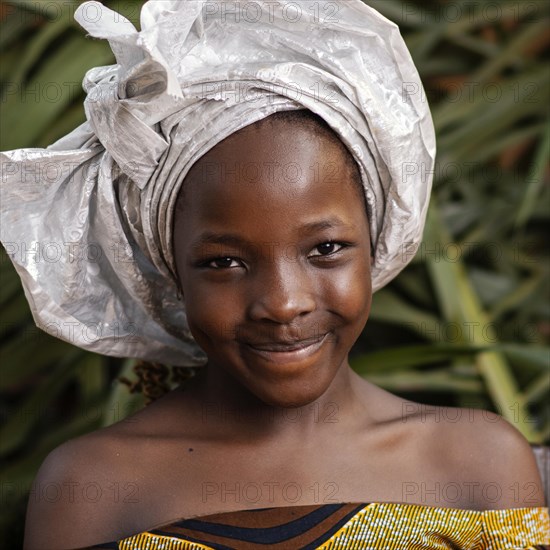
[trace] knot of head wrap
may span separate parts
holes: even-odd
[[[1,238],[21,278],[37,326],[80,347],[108,355],[134,357],[177,365],[199,365],[206,359],[189,332],[184,305],[178,298],[171,233],[175,201],[184,178],[194,163],[214,146],[233,133],[276,112],[307,108],[325,120],[346,144],[359,166],[367,204],[373,253],[372,276],[373,291],[379,289],[404,269],[421,238],[429,199],[435,151],[434,129],[423,93],[407,94],[406,89],[422,90],[420,79],[397,27],[360,0],[333,1],[331,13],[312,9],[310,0],[284,0],[247,2],[219,0],[149,1],[142,8],[140,33],[127,19],[97,2],[84,2],[74,16],[92,37],[108,39],[118,64],[89,70],[84,80],[86,123],[47,149],[25,149],[2,154]],[[44,244],[62,249],[55,262],[43,258]],[[29,171],[43,176],[28,178]]]

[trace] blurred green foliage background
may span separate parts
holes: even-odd
[[[550,146],[549,111],[548,27],[550,4],[547,0],[518,1],[504,0],[364,0],[399,25],[421,75],[438,134],[438,152],[433,197],[423,243],[412,263],[393,283],[376,294],[370,321],[352,353],[352,366],[364,377],[395,393],[425,404],[485,408],[502,414],[533,443],[550,443],[550,377],[549,352],[548,249],[549,220],[548,151]],[[119,420],[145,404],[141,394],[131,394],[117,377],[133,378],[135,362],[90,354],[39,331],[34,325],[16,273],[3,249],[0,253],[0,349],[2,364],[0,372],[1,414],[0,538],[8,548],[20,548],[29,488],[41,462],[50,450],[67,440]],[[115,62],[107,43],[88,38],[71,17],[79,1],[16,1],[1,3],[0,126],[1,150],[46,146],[84,121],[82,82],[86,69]],[[140,2],[117,0],[105,3],[138,25]]]

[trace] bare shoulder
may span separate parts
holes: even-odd
[[[501,509],[545,506],[545,501],[542,483],[534,454],[529,443],[517,428],[499,415],[485,410],[465,408],[435,407],[431,414],[432,433],[434,444],[449,465],[448,472],[449,478],[465,491],[469,492],[473,506],[478,509]]]
[[[106,428],[68,441],[50,452],[42,464],[35,478],[28,504],[25,531],[25,550],[76,548],[112,540],[109,529],[133,499],[137,500],[137,483],[127,472],[127,458],[124,444]]]
[[[475,463],[484,473],[483,481],[487,487],[494,483],[493,495],[489,490],[485,496],[485,506],[489,509],[497,509],[546,506],[542,482],[533,451],[528,441],[515,426],[499,415],[483,410],[469,410],[474,419],[465,430],[466,435],[470,435],[473,443],[473,450],[477,450],[479,457]]]
[[[151,490],[157,480],[166,470],[166,463],[162,459],[166,441],[166,421],[175,397],[167,395],[117,423],[66,442],[50,452],[42,464],[33,483],[33,489],[28,504],[25,531],[25,550],[67,549],[81,548],[104,542],[117,540],[132,533],[141,531],[144,524],[155,521],[154,513],[163,514],[162,503],[151,504]]]

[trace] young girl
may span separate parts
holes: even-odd
[[[433,131],[427,107],[418,96],[402,95],[403,83],[421,84],[395,26],[358,1],[330,2],[338,10],[321,21],[309,1],[248,4],[191,0],[187,2],[150,2],[143,8],[141,33],[98,3],[84,3],[76,16],[92,35],[109,38],[119,65],[92,70],[87,76],[87,123],[46,151],[11,152],[4,157],[11,166],[3,194],[2,241],[19,231],[23,241],[71,242],[73,250],[92,244],[104,252],[98,262],[68,256],[52,267],[15,261],[37,321],[47,331],[51,324],[77,320],[70,341],[105,354],[139,357],[179,365],[205,365],[194,378],[126,420],[61,445],[48,456],[35,479],[36,487],[63,487],[62,498],[29,500],[25,545],[27,549],[103,548],[146,549],[253,548],[527,548],[550,543],[548,514],[533,453],[519,432],[495,415],[463,408],[462,415],[425,415],[416,405],[372,385],[349,369],[348,354],[366,324],[373,293],[405,267],[401,248],[419,243],[431,182],[407,176],[407,162],[433,167]],[[42,167],[55,161],[60,176],[43,187],[21,185],[26,166]],[[78,326],[97,326],[97,338],[91,340]]]

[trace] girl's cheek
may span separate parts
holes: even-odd
[[[363,316],[366,310],[370,310],[371,299],[372,297],[370,271],[368,269],[368,265],[365,261],[365,265],[359,267],[351,265],[337,275],[328,277],[323,286],[322,295],[326,301],[329,308],[336,307],[338,311],[344,318],[351,319]]]
[[[192,294],[192,298],[186,302],[186,311],[189,323],[194,329],[207,334],[209,338],[221,339],[224,340],[233,338],[235,331],[234,327],[240,322],[240,317],[239,313],[242,308],[239,297],[234,295],[234,293],[229,293],[219,290],[215,292],[207,288],[197,287],[191,290]]]

